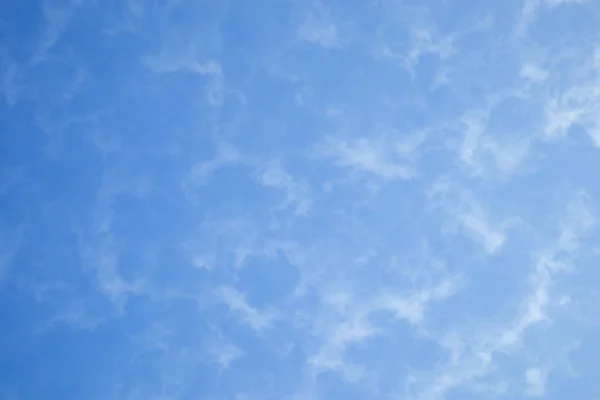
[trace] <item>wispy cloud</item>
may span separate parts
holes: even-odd
[[[449,220],[451,224],[457,226],[464,233],[482,246],[485,252],[489,254],[493,254],[499,251],[507,239],[506,234],[507,230],[517,221],[513,219],[509,219],[498,221],[492,221],[491,216],[477,198],[467,189],[453,183],[447,179],[441,179],[433,185],[428,192],[428,196],[431,201],[440,206],[448,213]]]
[[[221,371],[228,369],[235,361],[245,355],[244,351],[243,351],[228,340],[227,341],[219,331],[217,336],[219,337],[215,340],[212,340],[207,343],[207,351],[212,359],[219,367]]]
[[[416,69],[423,57],[433,55],[443,62],[454,56],[457,51],[455,44],[455,37],[451,34],[443,36],[439,34],[432,27],[416,27],[410,30],[410,39],[408,44],[402,43],[396,45],[393,41],[385,42],[378,46],[374,54],[376,58],[389,60],[401,64],[414,78]]]
[[[333,371],[342,375],[346,380],[353,381],[360,379],[364,371],[363,367],[347,360],[345,355],[348,348],[352,345],[362,343],[374,337],[381,332],[369,320],[370,310],[363,305],[357,304],[350,293],[337,293],[342,295],[345,300],[341,303],[334,300],[340,296],[328,297],[335,302],[330,303],[332,314],[326,313],[319,319],[315,319],[315,334],[323,340],[314,354],[309,357],[308,362],[318,373],[324,371]]]
[[[325,7],[321,5],[322,6],[316,8],[313,12],[307,15],[299,27],[297,33],[298,37],[302,40],[328,48],[334,48],[338,47],[342,44],[339,35],[338,28],[328,15]]]
[[[275,324],[276,316],[273,312],[268,310],[262,311],[252,306],[247,303],[245,295],[234,288],[229,286],[224,286],[218,289],[217,295],[220,300],[236,315],[239,317],[242,324],[246,325],[257,333],[261,333]]]
[[[547,377],[544,371],[538,368],[531,368],[526,371],[525,376],[526,387],[525,392],[528,396],[537,397],[543,396],[545,393]]]
[[[405,320],[416,327],[419,327],[424,321],[428,307],[433,303],[444,301],[457,293],[462,285],[462,279],[456,277],[444,279],[433,285],[428,285],[403,296],[399,296],[395,294],[389,293],[384,294],[379,297],[376,303],[378,309],[386,310],[392,312],[396,318]]]
[[[148,193],[148,182],[142,179],[134,183],[128,181],[115,170],[106,173],[101,187],[98,193],[96,206],[92,213],[89,225],[83,227],[79,224],[74,224],[74,233],[77,240],[79,255],[83,263],[94,276],[98,290],[112,303],[118,313],[122,315],[125,311],[129,295],[138,294],[144,291],[144,285],[141,279],[131,282],[127,281],[120,273],[120,258],[118,242],[113,231],[113,225],[115,217],[114,203],[119,196],[126,195],[141,198]]]
[[[564,217],[560,227],[560,234],[557,245],[559,250],[570,252],[578,251],[580,238],[589,232],[597,226],[597,222],[596,211],[594,206],[594,202],[590,195],[585,190],[578,190],[571,198],[568,203]]]
[[[224,218],[222,219],[204,221],[189,237],[182,245],[187,254],[191,265],[201,269],[212,270],[218,267],[239,269],[245,267],[248,260],[253,257],[273,257],[273,252],[268,243],[262,236],[262,229],[251,221],[246,219]],[[206,239],[209,234],[211,239]]]
[[[180,43],[171,43],[167,44],[162,52],[144,57],[142,61],[147,68],[155,74],[168,76],[175,75],[190,74],[205,79],[205,86],[203,96],[206,102],[211,106],[217,108],[222,105],[226,96],[231,91],[227,88],[224,71],[220,63],[216,60],[212,58],[206,58],[196,47],[194,41],[182,49]]]
[[[284,201],[274,208],[281,211],[292,207],[298,215],[306,215],[312,207],[312,202],[309,185],[305,180],[295,177],[277,160],[265,160],[240,153],[234,146],[222,143],[217,147],[217,153],[214,158],[193,165],[183,182],[183,188],[193,202],[195,197],[194,192],[208,183],[213,175],[222,168],[237,166],[245,166],[248,170],[248,178],[253,178],[255,182],[268,189],[278,190],[284,193]]]
[[[497,354],[516,356],[519,351],[523,351],[523,342],[534,327],[544,323],[548,325],[552,320],[550,313],[553,294],[552,288],[556,281],[557,275],[568,271],[576,247],[570,246],[567,250],[562,244],[563,232],[575,232],[570,240],[578,243],[591,228],[589,221],[589,205],[584,207],[581,214],[575,217],[571,216],[571,209],[578,208],[575,204],[581,205],[582,193],[577,193],[568,201],[560,233],[549,248],[542,248],[542,252],[535,256],[529,278],[529,290],[522,299],[515,317],[491,326],[482,326],[476,330],[469,329],[461,334],[469,337],[451,334],[444,336],[440,342],[449,352],[447,364],[436,371],[436,377],[423,386],[415,397],[419,399],[433,399],[444,398],[447,393],[456,388],[468,384],[474,384],[498,370],[501,366],[494,360]],[[544,394],[548,370],[540,366],[525,371],[525,393],[534,396],[540,396]],[[566,250],[568,257],[563,259]],[[581,220],[588,221],[582,225]]]
[[[312,201],[309,194],[309,189],[307,183],[299,180],[295,178],[288,172],[277,162],[269,162],[264,167],[259,165],[257,173],[257,178],[260,183],[266,187],[284,191],[285,195],[284,201],[279,208],[294,207],[297,214],[302,215],[306,215],[310,210],[312,206]]]
[[[31,64],[35,65],[45,60],[50,50],[57,44],[67,27],[77,9],[81,4],[81,0],[70,0],[66,2],[62,2],[58,6],[55,1],[47,0],[42,2],[42,7],[45,24],[41,32],[41,36],[33,52],[31,60]]]
[[[522,301],[519,315],[510,326],[503,331],[495,345],[499,349],[507,350],[519,345],[526,331],[534,325],[550,321],[549,308],[552,302],[551,293],[555,278],[558,274],[567,272],[571,267],[571,259],[575,254],[581,240],[595,226],[595,219],[592,215],[591,205],[587,194],[579,191],[568,201],[560,229],[560,234],[551,247],[544,249],[537,256],[534,262],[532,271],[529,277],[529,282],[531,289],[528,295]]]
[[[68,328],[77,330],[92,331],[104,322],[104,317],[92,316],[87,312],[82,304],[75,303],[70,307],[54,315],[48,322],[48,329],[52,329],[61,326],[65,326]]]
[[[404,59],[404,63],[409,71],[413,71],[422,56],[430,54],[436,55],[441,60],[445,60],[454,55],[457,50],[456,49],[453,43],[454,40],[452,36],[439,37],[426,29],[418,29],[411,32],[411,44],[410,49]]]
[[[530,82],[532,84],[540,84],[544,82],[548,79],[549,75],[549,71],[540,66],[530,62],[526,62],[521,68],[519,75]]]
[[[191,186],[199,186],[204,185],[211,176],[218,170],[223,167],[237,164],[242,162],[243,160],[242,156],[236,148],[230,145],[223,143],[218,146],[216,156],[212,159],[194,164],[184,182],[184,185]]]
[[[315,353],[309,358],[308,362],[317,372],[330,371],[338,373],[349,381],[355,381],[363,378],[368,370],[368,366],[353,361],[346,354],[355,346],[359,346],[387,334],[385,325],[376,316],[388,313],[394,318],[407,323],[418,330],[422,329],[427,315],[428,308],[437,302],[444,301],[457,293],[461,285],[461,280],[457,278],[446,278],[434,284],[428,284],[410,291],[400,293],[384,289],[382,294],[375,293],[371,296],[358,296],[348,291],[327,291],[323,293],[323,314],[318,316],[314,322],[314,333],[321,341]]]
[[[464,132],[462,140],[459,146],[459,158],[462,165],[475,176],[484,177],[492,177],[497,176],[502,177],[509,176],[517,172],[530,154],[530,140],[526,137],[505,138],[502,142],[495,136],[487,132],[487,120],[490,116],[488,111],[472,111],[462,116],[460,125]]]
[[[152,71],[159,73],[168,73],[187,72],[196,73],[200,75],[213,75],[217,76],[222,73],[221,66],[215,60],[201,61],[197,60],[193,57],[183,57],[179,59],[175,59],[163,55],[146,58],[145,63]]]
[[[575,78],[564,90],[554,94],[546,101],[545,110],[546,120],[543,137],[547,139],[560,139],[566,137],[572,127],[578,125],[583,127],[596,147],[600,147],[600,122],[595,111],[600,105],[600,86],[597,81],[600,74],[600,49],[595,49],[592,56],[580,62],[574,60],[577,64],[574,68],[573,74]]]
[[[329,137],[325,143],[318,147],[317,152],[320,156],[331,159],[339,167],[347,168],[356,173],[373,175],[384,180],[405,180],[415,178],[417,173],[412,165],[411,158],[415,153],[419,143],[409,143],[401,141],[387,140],[383,138],[373,139],[365,137],[354,139],[346,139]]]
[[[517,34],[524,34],[529,26],[534,20],[540,9],[544,7],[554,8],[560,6],[582,4],[587,2],[589,0],[524,0],[523,6],[521,12],[521,19],[517,27]]]

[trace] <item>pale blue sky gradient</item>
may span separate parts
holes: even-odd
[[[317,400],[600,399],[600,218],[600,2],[593,0],[46,0],[7,0],[0,3],[0,400]]]

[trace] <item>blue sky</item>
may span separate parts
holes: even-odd
[[[8,0],[0,4],[0,400],[125,400],[384,399],[389,400],[494,399],[600,399],[600,249],[599,245],[600,153],[600,2],[592,0],[320,0]]]

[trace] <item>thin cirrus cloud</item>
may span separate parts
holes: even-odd
[[[415,173],[413,168],[404,158],[404,153],[410,153],[410,149],[406,149],[402,148],[401,144],[396,145],[393,141],[389,141],[384,138],[380,139],[356,138],[358,139],[343,139],[329,138],[323,145],[319,146],[318,152],[323,157],[333,159],[338,166],[348,168],[356,172],[369,174],[384,180],[408,179],[412,179]]]
[[[599,57],[600,9],[596,1],[521,0],[472,4],[444,1],[260,2],[233,1],[93,2],[47,0],[39,4],[12,1],[0,6],[0,399],[23,400],[44,398],[118,400],[153,399],[382,399],[445,400],[477,398],[595,398],[600,392],[598,367],[598,225],[600,121]]]

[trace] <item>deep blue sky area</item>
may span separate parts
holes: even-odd
[[[0,400],[319,400],[417,400],[546,399],[600,400],[600,205],[600,2],[593,0],[305,0],[7,0],[0,3]]]

